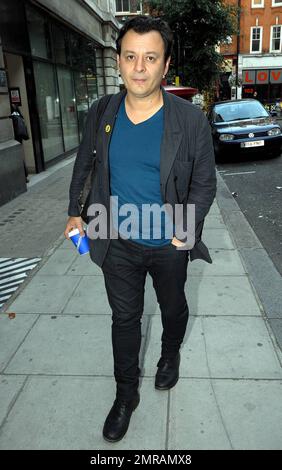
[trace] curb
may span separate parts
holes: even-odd
[[[282,362],[282,329],[277,328],[277,322],[282,322],[282,281],[279,273],[247,220],[218,171],[217,172],[217,190],[216,199],[225,224],[233,240],[248,274],[249,278],[254,289],[255,294],[258,298],[263,310],[262,314],[266,322],[268,328],[271,327],[271,335],[274,340],[274,346]]]

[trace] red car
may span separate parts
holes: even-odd
[[[164,89],[168,92],[176,95],[182,97],[182,98],[187,100],[192,101],[192,97],[196,95],[198,93],[198,89],[190,87],[181,86],[165,85],[164,84]]]

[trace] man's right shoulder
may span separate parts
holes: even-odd
[[[95,116],[97,112],[98,106],[103,106],[103,103],[109,102],[112,96],[115,96],[112,94],[109,94],[105,95],[101,96],[103,97],[98,98],[95,100],[94,101],[90,107],[89,112],[90,115]]]

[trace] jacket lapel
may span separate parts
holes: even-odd
[[[109,146],[113,130],[115,123],[115,121],[122,98],[126,94],[126,90],[122,90],[121,92],[112,96],[101,119],[101,123],[99,127],[99,132],[101,133],[102,151],[102,159],[104,166],[104,175],[107,180],[107,188],[109,188]]]
[[[177,116],[175,112],[173,112],[172,106],[171,95],[162,88],[164,104],[164,131],[161,146],[160,173],[161,192],[164,202],[165,200],[165,193],[166,183],[178,150],[183,134],[181,126],[177,119]]]

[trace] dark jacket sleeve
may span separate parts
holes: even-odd
[[[196,147],[194,163],[188,198],[188,204],[195,204],[195,244],[201,239],[201,237],[204,221],[204,219],[208,212],[216,194],[216,181],[215,162],[211,130],[207,118],[202,112],[199,117],[196,135]]]
[[[95,147],[94,137],[96,133],[95,129],[97,108],[98,100],[92,105],[88,113],[81,143],[80,143],[73,170],[71,182],[69,190],[69,199],[68,216],[79,216],[80,214],[78,203],[78,198],[93,164],[93,151]]]

